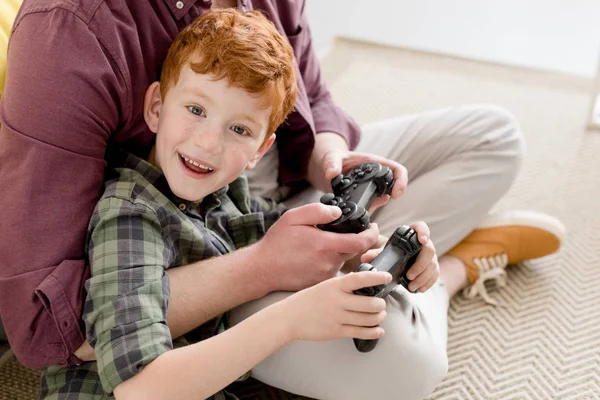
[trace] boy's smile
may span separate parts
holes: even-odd
[[[214,80],[214,76],[194,73],[188,65],[182,69],[177,83],[168,90],[163,101],[160,95],[160,88],[157,82],[149,87],[145,101],[145,118],[151,130],[157,134],[156,143],[148,160],[162,170],[174,194],[182,199],[197,201],[227,185],[240,176],[244,169],[253,167],[273,143],[274,135],[265,141],[271,113],[271,106],[265,107],[265,99],[229,84],[226,79]]]

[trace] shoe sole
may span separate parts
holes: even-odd
[[[510,211],[487,215],[481,223],[476,228],[480,229],[504,226],[525,226],[534,227],[549,232],[559,239],[560,243],[562,244],[566,236],[566,227],[556,218],[546,214],[530,211],[512,210]]]

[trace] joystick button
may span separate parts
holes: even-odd
[[[343,178],[342,181],[341,181],[344,186],[349,185],[351,183],[350,179],[346,178]]]
[[[351,214],[351,209],[347,207],[346,207],[342,209],[342,213],[345,215],[349,214],[350,212]]]
[[[364,170],[366,171],[364,172],[370,173],[374,170],[373,169],[372,165],[367,165]]]
[[[321,200],[320,198],[321,203],[326,204],[331,204],[335,205],[333,202],[334,198],[335,200],[335,195],[331,193],[327,193],[327,194],[322,195]]]
[[[343,175],[340,174],[338,175],[332,179],[331,183],[332,187],[334,187],[338,185],[342,181]]]

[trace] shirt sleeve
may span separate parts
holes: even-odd
[[[81,312],[84,299],[82,290],[87,271],[83,255],[87,224],[101,192],[105,168],[104,153],[109,135],[118,125],[118,106],[124,97],[124,85],[116,74],[113,62],[83,20],[62,8],[17,16],[9,44],[6,83],[0,107],[0,207],[2,214],[0,229],[3,235],[0,245],[0,310],[11,345],[19,360],[28,367],[39,368],[54,364],[64,365],[78,360],[71,355],[82,344],[84,337],[81,328]]]
[[[360,130],[356,122],[334,103],[331,95],[321,75],[320,64],[312,46],[312,37],[305,11],[305,1],[297,2],[300,12],[299,24],[294,35],[287,35],[294,50],[307,94],[314,121],[316,133],[331,132],[336,133],[344,137],[350,148],[355,149],[360,137]]]
[[[156,213],[144,205],[116,198],[108,198],[100,201],[90,223],[89,254],[91,277],[86,284],[88,292],[84,313],[88,340],[95,350],[98,366],[98,372],[103,389],[111,394],[117,386],[140,372],[144,366],[174,347],[166,319],[169,296],[169,284],[166,268],[174,251],[162,237],[163,228]]]

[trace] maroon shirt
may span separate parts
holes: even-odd
[[[0,312],[12,347],[21,362],[30,368],[79,362],[72,354],[84,341],[80,318],[83,300],[83,284],[88,274],[84,258],[85,235],[89,218],[102,191],[107,141],[112,139],[134,154],[145,156],[151,147],[153,135],[147,128],[142,115],[143,97],[148,85],[159,78],[161,65],[170,44],[182,28],[211,7],[210,1],[184,1],[166,0],[25,0],[15,22],[9,45],[6,84],[0,108]],[[357,125],[334,104],[320,76],[319,64],[311,47],[310,32],[305,18],[303,1],[245,0],[241,3],[248,9],[263,9],[293,46],[299,70],[299,93],[295,111],[278,133],[281,182],[289,183],[302,179],[314,141],[314,133],[330,131],[344,136],[352,149],[356,146],[359,136]]]

